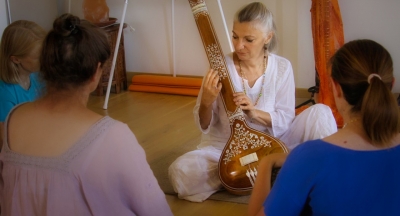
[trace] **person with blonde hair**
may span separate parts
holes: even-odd
[[[90,93],[95,90],[102,75],[104,63],[109,59],[111,51],[106,32],[87,21],[70,14],[64,14],[54,21],[53,28],[47,35],[43,44],[43,50],[40,58],[41,72],[46,83],[46,91],[38,100],[21,104],[13,108],[5,123],[5,137],[0,159],[0,206],[2,215],[139,215],[147,216],[162,215],[170,216],[172,214],[165,197],[146,159],[145,152],[128,126],[107,116],[100,115],[87,108]]]
[[[2,131],[3,124],[10,110],[16,105],[24,102],[36,100],[40,96],[43,85],[40,81],[38,73],[40,67],[39,60],[42,44],[42,42],[46,34],[44,29],[34,22],[23,20],[18,20],[6,27],[3,33],[0,46],[0,131]],[[0,138],[0,147],[2,142],[1,133]]]
[[[303,143],[290,152],[285,161],[284,156],[271,154],[263,159],[258,169],[258,175],[249,205],[249,215],[364,215],[381,215],[390,216],[400,215],[400,207],[398,203],[400,199],[400,133],[399,109],[395,98],[391,91],[394,83],[392,58],[387,50],[375,41],[365,39],[348,42],[335,53],[331,60],[331,81],[334,98],[339,111],[343,117],[345,124],[343,128],[336,133],[325,138]],[[271,190],[269,184],[271,167],[283,165]]]

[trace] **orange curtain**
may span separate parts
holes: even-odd
[[[343,125],[343,120],[336,107],[333,95],[331,90],[329,61],[332,56],[344,43],[344,38],[343,27],[339,5],[337,0],[312,0],[311,14],[312,16],[312,30],[314,50],[315,66],[320,81],[318,98],[318,102],[327,105],[331,108],[337,124],[340,129]]]

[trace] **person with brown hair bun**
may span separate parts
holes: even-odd
[[[70,14],[64,14],[54,21],[53,28],[48,34],[44,42],[40,60],[43,77],[46,83],[46,91],[42,97],[35,101],[16,106],[10,113],[5,123],[5,137],[0,159],[0,206],[2,215],[168,215],[172,214],[164,195],[146,160],[145,152],[128,126],[107,116],[102,116],[90,110],[86,106],[91,92],[95,90],[102,74],[103,66],[110,55],[110,46],[105,32],[87,21]]]
[[[336,133],[321,140],[308,141],[295,148],[285,160],[276,155],[266,156],[259,166],[259,172],[249,205],[249,215],[325,215],[400,215],[400,207],[398,203],[400,199],[400,134],[399,109],[395,98],[391,91],[394,83],[392,59],[388,51],[381,45],[371,40],[364,39],[348,42],[335,53],[331,60],[332,71],[331,76],[332,89],[337,107],[345,122],[344,127]],[[269,184],[269,170],[276,165],[283,165],[271,191]]]
[[[12,23],[6,27],[1,38],[0,51],[0,148],[1,148],[3,132],[3,124],[10,110],[16,105],[24,102],[36,100],[41,95],[44,85],[41,81],[38,73],[40,66],[39,59],[42,43],[46,35],[46,31],[40,26],[34,22],[23,20],[19,20]]]

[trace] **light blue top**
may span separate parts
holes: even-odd
[[[8,114],[12,108],[16,105],[24,102],[28,102],[36,100],[41,94],[44,86],[42,82],[39,79],[38,73],[32,73],[30,76],[30,80],[31,84],[27,91],[18,84],[14,84],[6,83],[0,79],[0,122],[4,122]]]
[[[319,140],[314,140],[301,144],[290,153],[280,172],[270,193],[264,204],[265,214],[269,216],[280,215],[338,215],[343,216],[352,215],[372,216],[380,215],[391,216],[400,215],[400,145],[389,149],[370,151],[360,151],[347,149]]]

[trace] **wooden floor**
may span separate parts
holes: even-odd
[[[168,145],[181,145],[186,141],[198,137],[200,133],[194,125],[194,123],[192,111],[196,101],[196,97],[163,94],[134,92],[125,91],[118,94],[111,93],[107,110],[103,109],[105,96],[91,96],[89,100],[88,107],[92,110],[100,114],[106,115],[123,122],[127,124],[136,136],[139,142],[143,147],[146,152],[148,162],[150,163],[168,153],[173,146],[164,145],[163,140],[174,140]],[[247,209],[247,205],[227,202],[208,200],[202,203],[194,203],[179,199],[175,196],[167,195],[167,200],[175,216],[195,216],[199,215],[212,216],[225,216],[246,215]]]

